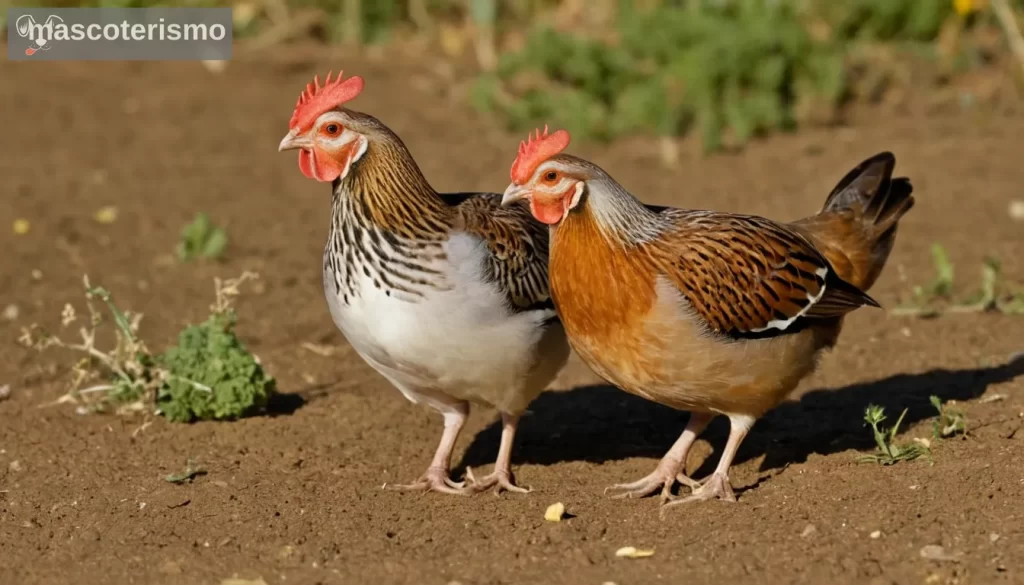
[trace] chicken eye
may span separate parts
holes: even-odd
[[[554,171],[549,171],[544,175],[544,179],[549,182],[554,182],[557,178],[557,173]]]
[[[335,123],[329,123],[324,128],[325,133],[331,136],[337,135],[340,131],[340,126]]]

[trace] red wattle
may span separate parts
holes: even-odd
[[[329,157],[317,157],[315,153],[305,149],[299,151],[299,168],[306,177],[322,182],[330,182],[335,180],[341,173],[341,169],[336,162]]]
[[[557,200],[549,202],[539,201],[535,198],[531,198],[530,203],[530,208],[532,213],[536,219],[548,225],[553,225],[558,223],[562,220],[564,213],[563,204],[561,200]]]
[[[303,174],[308,178],[313,179],[317,179],[314,169],[314,165],[315,165],[312,152],[304,149],[299,150],[299,167]]]

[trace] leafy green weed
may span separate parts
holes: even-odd
[[[907,408],[902,412],[899,418],[891,428],[883,430],[878,427],[886,419],[883,408],[875,405],[869,405],[866,410],[864,419],[871,427],[877,448],[876,453],[859,457],[858,462],[871,462],[883,465],[891,465],[901,461],[909,461],[930,453],[928,447],[919,443],[896,444],[895,440],[899,427],[907,412]]]
[[[935,242],[932,246],[932,257],[936,275],[933,281],[927,285],[914,287],[911,300],[892,310],[895,315],[926,318],[935,317],[947,313],[973,313],[996,312],[1008,315],[1024,315],[1024,291],[1006,283],[1003,279],[1000,262],[992,257],[985,258],[982,265],[980,287],[976,292],[961,300],[956,299],[953,294],[955,269],[944,247]]]
[[[966,417],[963,411],[951,406],[947,403],[943,404],[941,400],[938,396],[932,395],[929,401],[936,410],[938,414],[936,418],[933,422],[933,436],[936,438],[948,438],[957,435],[966,435]]]
[[[193,220],[182,229],[176,251],[178,258],[181,262],[187,262],[198,258],[211,259],[218,259],[223,255],[228,243],[228,235],[223,228],[213,223],[209,216],[204,212],[199,212]]]

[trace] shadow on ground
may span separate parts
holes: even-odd
[[[861,417],[867,404],[883,405],[893,422],[903,408],[909,408],[902,427],[936,416],[928,398],[933,394],[944,400],[967,401],[981,396],[990,384],[1005,382],[1024,374],[1024,355],[1019,355],[1004,365],[958,370],[937,369],[918,374],[902,374],[866,383],[808,392],[798,401],[785,402],[759,421],[741,447],[735,463],[765,455],[761,472],[805,461],[811,453],[826,455],[851,449],[870,450],[875,444]],[[596,385],[543,394],[529,407],[533,414],[523,418],[513,462],[518,463],[551,464],[566,461],[602,462],[635,457],[660,458],[681,433],[688,415],[628,394],[610,386]],[[500,439],[500,422],[495,422],[475,437],[456,469],[492,464]],[[728,420],[719,416],[702,436],[719,452],[728,434]],[[702,477],[711,472],[718,458],[712,455],[693,476]]]

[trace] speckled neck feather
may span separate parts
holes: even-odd
[[[374,285],[390,295],[410,300],[422,297],[426,289],[443,285],[440,272],[430,267],[431,261],[443,259],[442,243],[447,239],[453,219],[451,210],[430,186],[405,146],[397,136],[385,130],[376,134],[363,157],[355,163],[347,176],[333,184],[332,217],[328,242],[324,257],[324,268],[332,273],[337,293],[346,305],[354,291],[355,276],[360,272],[374,279]]]

